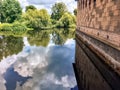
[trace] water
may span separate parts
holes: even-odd
[[[72,30],[46,30],[42,31],[29,31],[28,33],[21,35],[9,35],[9,31],[8,33],[6,32],[0,36],[0,85],[0,90],[78,90],[73,88],[75,87],[76,89],[76,80],[75,78],[73,69],[72,64],[74,61],[75,48],[74,31]]]

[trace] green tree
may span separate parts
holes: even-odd
[[[3,0],[0,8],[1,8],[0,12],[1,11],[0,15],[1,13],[1,22],[5,22],[10,23],[14,22],[16,19],[20,18],[20,17],[22,13],[22,8],[20,6],[19,2],[16,0]]]
[[[2,0],[0,0],[0,24],[1,22],[1,18],[2,6]]]
[[[24,11],[28,11],[29,9],[34,10],[36,10],[36,7],[32,5],[28,5],[30,6],[26,6],[26,10]]]
[[[75,10],[73,11],[75,16],[77,15],[77,9],[73,9]]]
[[[68,12],[66,5],[62,2],[58,2],[60,3],[55,3],[52,7],[52,11],[51,18],[57,20],[59,20],[65,12]]]
[[[50,16],[47,11],[46,9],[43,9],[39,10],[29,10],[25,13],[23,14],[22,19],[25,21],[23,22],[27,22],[26,23],[29,28],[40,29],[44,27],[48,27],[46,26],[50,25]]]
[[[44,27],[45,25],[45,27],[49,25],[47,24],[51,24],[49,23],[50,21],[50,16],[47,11],[46,9],[41,9],[40,12],[41,17],[41,21]]]
[[[60,27],[62,27],[67,28],[72,26],[70,25],[75,25],[75,16],[71,15],[73,14],[68,13],[64,13],[60,19],[57,26]]]

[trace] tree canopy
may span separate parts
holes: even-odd
[[[22,13],[22,8],[20,6],[19,2],[16,0],[2,0],[1,5],[0,9],[1,7],[0,12],[1,18],[1,22],[11,23],[15,21],[16,19],[20,18],[20,17]]]
[[[26,10],[24,11],[28,11],[29,9],[34,10],[36,9],[36,7],[32,5],[28,5],[30,6],[26,6]]]
[[[77,14],[77,8],[76,10],[75,8],[73,12],[76,17]]]
[[[65,12],[68,12],[66,5],[62,2],[58,2],[60,3],[55,3],[52,7],[52,11],[51,18],[57,20],[59,20]]]
[[[75,18],[76,17],[71,14],[67,12],[65,13],[64,13],[58,22],[58,25],[56,26],[61,27],[67,28],[74,24],[74,26],[76,22]]]
[[[38,29],[42,29],[40,28],[45,27],[50,24],[50,17],[46,9],[37,10],[36,8],[36,10],[32,11],[34,10],[29,10],[25,13],[24,13],[22,17],[24,22],[26,22],[28,27],[31,28]]]
[[[62,2],[56,3],[52,6],[51,11],[52,11],[51,16],[46,9],[40,9],[40,10],[36,8],[36,7],[32,5],[26,6],[26,10],[25,11],[27,12],[22,12],[22,8],[20,6],[20,2],[19,4],[18,0],[0,0],[0,31],[22,31],[20,32],[27,30],[32,30],[45,29],[58,27],[60,28],[64,28],[75,27],[76,19],[75,14],[76,16],[77,11],[75,8],[74,13],[74,15],[73,15],[69,12],[68,11],[66,6],[65,3]]]

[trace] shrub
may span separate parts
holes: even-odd
[[[19,30],[24,31],[28,29],[25,25],[18,22],[14,22],[16,23],[13,23],[12,28],[13,31],[18,31]]]
[[[5,24],[1,24],[0,30],[3,31],[12,31],[12,25],[7,23],[3,23]]]
[[[3,31],[24,31],[29,29],[25,26],[25,25],[18,22],[14,22],[16,23],[10,24],[6,23],[0,24],[0,30]]]

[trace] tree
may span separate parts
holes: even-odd
[[[2,0],[0,0],[0,22],[1,24],[1,20],[2,8]]]
[[[69,26],[74,24],[75,26],[75,18],[72,14],[68,13],[64,13],[60,19],[58,23],[58,27],[62,27],[66,28],[71,27]]]
[[[50,16],[47,11],[46,9],[41,9],[40,11],[41,17],[41,21],[44,27],[45,25],[45,27],[49,25],[47,24],[51,24],[49,23],[50,21]]]
[[[36,7],[32,5],[28,5],[30,6],[26,6],[26,10],[24,11],[28,11],[29,9],[34,10],[36,10]]]
[[[1,22],[11,23],[15,21],[16,19],[20,18],[20,16],[22,13],[22,8],[20,6],[19,2],[16,0],[2,0],[1,11],[0,9],[1,13]]]
[[[51,18],[57,20],[59,20],[65,12],[68,12],[66,5],[62,2],[58,2],[60,3],[55,3],[52,7],[52,11]]]
[[[22,17],[23,21],[21,22],[26,22],[26,23],[29,28],[40,29],[44,27],[48,27],[46,26],[50,25],[50,16],[47,11],[46,9],[43,9],[39,10],[29,10],[25,13],[24,13]]]
[[[77,16],[77,9],[73,9],[75,10],[73,11],[75,16]]]

